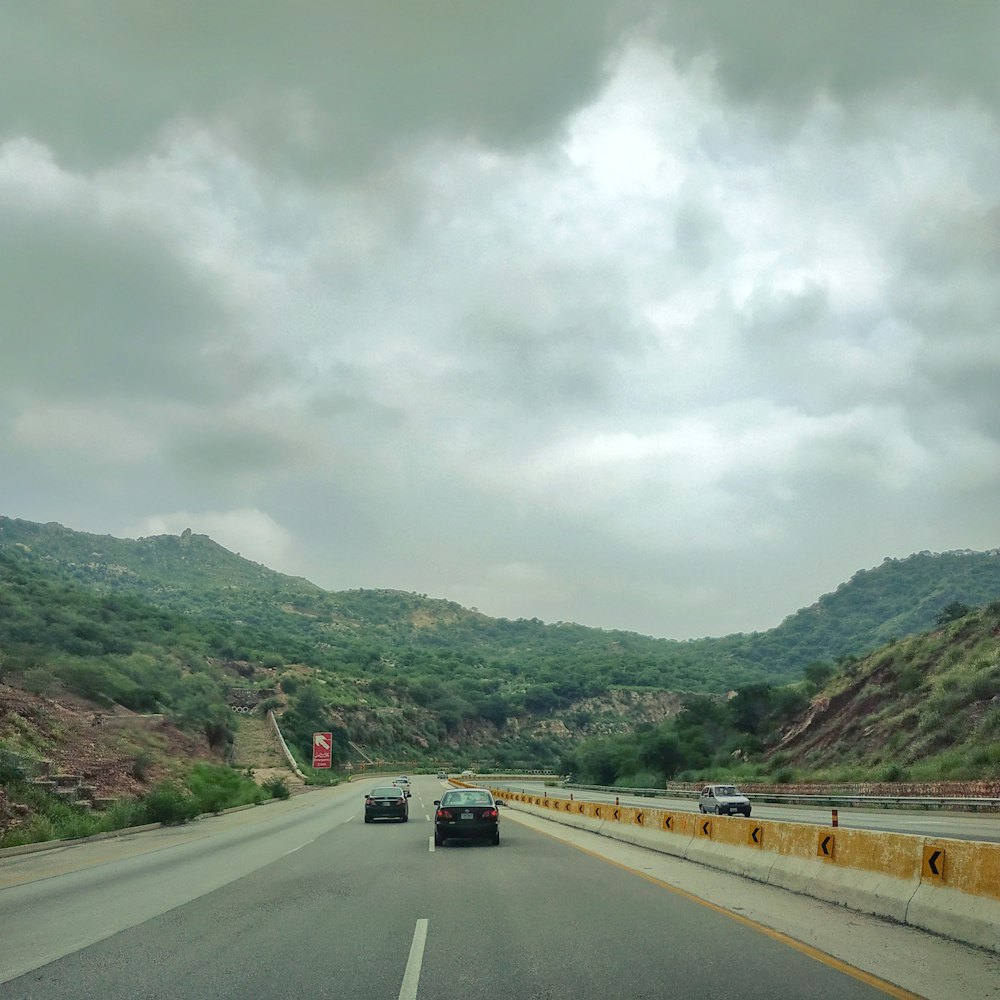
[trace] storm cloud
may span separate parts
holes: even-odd
[[[731,3],[299,3],[245,6],[235,19],[224,5],[65,1],[0,10],[0,57],[12,82],[0,95],[0,497],[4,514],[129,537],[192,528],[249,557],[331,588],[392,587],[450,599],[499,617],[541,617],[679,638],[769,628],[862,568],[916,551],[995,547],[1000,478],[1000,84],[990,43],[1000,26],[995,5]]]

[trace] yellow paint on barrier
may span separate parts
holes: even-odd
[[[883,874],[906,881],[911,881],[919,878],[921,857],[920,838],[913,835],[845,828],[841,826],[836,829],[836,864],[851,868]]]
[[[784,823],[773,821],[764,821],[760,824],[764,829],[769,851],[785,856],[804,858],[811,858],[815,856],[817,831],[821,828],[806,824]]]
[[[922,841],[924,852],[929,848],[945,852],[946,861],[941,882],[948,886],[970,894],[1000,899],[1000,844],[927,838]]]
[[[740,817],[714,816],[713,821],[713,828],[712,839],[720,843],[736,846],[742,846],[746,843],[748,828],[753,825],[750,820]]]
[[[606,822],[617,822],[653,828],[663,833],[707,839],[717,843],[752,848],[787,857],[821,860],[827,864],[890,876],[905,881],[923,880],[931,884],[943,885],[969,894],[1000,899],[1000,844],[922,837],[912,835],[805,824],[750,820],[739,817],[708,817],[694,813],[621,806],[577,800],[545,799],[494,789],[494,794],[509,800],[572,813]]]
[[[673,832],[680,834],[689,838],[695,836],[697,823],[700,818],[699,814],[691,813],[675,813],[673,816]]]

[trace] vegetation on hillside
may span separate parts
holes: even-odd
[[[132,541],[79,533],[63,527],[0,518],[0,672],[23,687],[42,692],[64,689],[140,712],[159,712],[223,750],[231,738],[235,719],[226,701],[233,687],[259,687],[267,705],[278,709],[296,755],[308,761],[313,730],[335,732],[335,764],[348,758],[348,739],[388,759],[457,760],[469,755],[505,766],[552,767],[582,737],[574,770],[597,769],[602,738],[620,741],[616,774],[683,772],[707,766],[687,725],[702,717],[713,755],[760,751],[769,733],[792,718],[810,692],[817,665],[860,656],[886,641],[931,626],[947,605],[980,605],[1000,597],[1000,553],[919,554],[856,574],[853,579],[768,632],[682,642],[535,619],[493,619],[451,602],[393,590],[326,592],[305,580],[284,576],[189,532]],[[694,699],[685,713],[663,707],[642,723],[637,749],[627,747],[639,714],[604,705],[619,690],[638,692],[649,706],[666,690]],[[684,736],[676,763],[669,737]],[[719,700],[734,689],[738,698]]]
[[[98,814],[83,810],[50,791],[33,784],[17,756],[0,751],[0,785],[8,795],[31,810],[28,821],[5,830],[0,824],[0,848],[47,841],[74,839],[150,823],[182,824],[204,813],[215,813],[237,806],[260,803],[272,798],[287,798],[290,790],[280,778],[259,786],[248,776],[227,767],[202,763],[195,764],[181,781],[163,781],[153,785],[142,797],[120,799]]]
[[[656,727],[642,727],[634,733],[584,741],[565,755],[563,765],[582,782],[656,788],[668,780],[695,781],[718,779],[752,781],[832,780],[931,781],[1000,778],[1000,600],[978,610],[953,601],[939,612],[935,630],[887,645],[865,658],[843,657],[836,665],[819,662],[810,666],[803,681],[785,686],[751,685],[726,698],[691,698],[682,713]]]

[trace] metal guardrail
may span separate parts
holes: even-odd
[[[1000,798],[988,797],[924,796],[887,796],[804,793],[755,792],[745,793],[755,801],[794,804],[821,805],[862,808],[869,807],[894,808],[947,809],[973,811],[987,810],[1000,812]],[[604,786],[567,783],[562,787],[603,792],[610,794],[643,797],[682,797],[696,799],[700,793],[696,790],[672,788],[632,788],[620,786]]]

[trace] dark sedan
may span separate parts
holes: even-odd
[[[488,789],[471,789],[453,789],[445,792],[440,800],[436,800],[434,843],[440,847],[449,839],[483,839],[495,845],[500,843],[498,806]]]
[[[365,797],[365,823],[372,823],[375,819],[392,818],[405,823],[408,819],[408,802],[403,789],[395,786],[386,786],[373,788]]]

